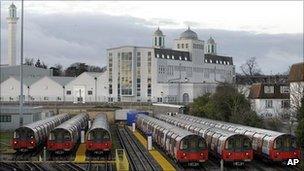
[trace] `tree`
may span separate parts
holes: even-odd
[[[87,72],[88,70],[88,65],[87,65],[84,63],[74,63],[70,65],[65,71],[65,75],[68,76],[74,77],[78,76],[84,72]]]
[[[235,87],[229,84],[224,83],[217,86],[215,93],[211,95],[209,94],[196,98],[190,107],[190,113],[197,116],[204,117],[217,120],[222,120],[227,122],[231,122],[241,124],[258,127],[262,127],[262,119],[251,109],[249,100],[245,98],[244,94],[239,93]]]
[[[53,70],[53,76],[62,76],[63,74],[63,66],[60,64],[56,64],[52,67],[49,68]]]
[[[34,66],[34,59],[32,58],[25,58],[25,62],[24,65]]]
[[[35,67],[47,69],[47,65],[43,62],[39,61],[41,60],[39,59],[38,58],[35,64]]]
[[[251,76],[260,75],[262,74],[261,70],[258,65],[256,61],[256,58],[254,57],[249,58],[241,67],[240,67],[244,75]]]

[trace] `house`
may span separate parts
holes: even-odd
[[[65,88],[66,84],[76,78],[72,77],[46,76],[41,78],[30,86],[30,91],[29,93],[30,97],[29,97],[31,101],[65,101]]]
[[[20,91],[20,77],[10,76],[0,84],[0,96],[1,94],[0,100],[3,101],[19,101]],[[40,77],[25,77],[24,80],[23,84],[24,100],[27,101],[31,99],[29,97],[30,93],[31,85],[40,79],[38,78]]]
[[[106,71],[104,72],[85,72],[80,75],[68,83],[65,87],[65,100],[68,101],[72,101],[75,103],[96,102],[97,102],[107,101],[107,93],[108,91],[106,86],[107,78],[107,73]]]
[[[257,112],[257,114],[263,117],[276,117],[281,116],[289,112],[290,103],[289,98],[290,94],[288,93],[290,92],[288,84],[274,84],[258,83],[254,83],[250,88],[249,98],[251,102],[251,106],[253,110]]]

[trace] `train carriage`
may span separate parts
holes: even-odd
[[[169,124],[154,118],[144,115],[139,114],[137,117],[137,126],[142,132],[147,133],[147,132],[151,133],[154,141],[168,154],[175,160],[179,163],[185,164],[192,163],[201,163],[205,162],[208,158],[208,152],[204,138],[190,132]]]
[[[29,124],[20,127],[15,130],[12,142],[12,147],[14,150],[26,152],[25,151],[33,150],[45,144],[47,140],[47,137],[50,131],[57,126],[69,119],[71,117],[67,114],[61,114],[52,117]]]
[[[109,124],[107,118],[105,114],[101,114],[97,116],[93,123],[91,127],[88,131],[86,137],[86,149],[90,152],[98,153],[107,152],[111,151],[112,147],[112,141]]]
[[[252,141],[252,146],[255,154],[259,156],[263,157],[271,161],[285,161],[289,159],[293,159],[295,158],[299,159],[301,155],[296,143],[296,137],[290,134],[273,131],[264,129],[251,127],[247,126],[219,121],[192,116],[181,114],[179,114],[174,117],[176,117],[193,122],[202,124],[216,127],[220,129],[227,130],[242,134],[248,136]]]
[[[219,158],[224,160],[224,162],[231,162],[237,164],[243,164],[246,162],[250,162],[253,158],[253,151],[251,145],[251,140],[247,137],[241,134],[219,129],[217,128],[199,124],[178,118],[166,115],[158,115],[155,117],[164,121],[180,127],[185,129],[201,136],[206,140],[209,151],[212,155]]]
[[[69,120],[60,125],[56,127],[50,132],[48,141],[47,142],[47,149],[52,152],[59,153],[69,152],[73,150],[76,146],[79,141],[81,132],[82,129],[86,129],[87,127],[89,117],[87,114],[83,113],[84,114],[79,114],[75,116]]]

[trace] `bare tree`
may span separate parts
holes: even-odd
[[[25,58],[25,62],[24,65],[34,66],[34,58]]]
[[[244,75],[252,76],[256,75],[260,75],[262,74],[261,70],[258,65],[256,61],[256,58],[254,57],[249,58],[241,67],[240,67]]]

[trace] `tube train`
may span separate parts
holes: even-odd
[[[76,146],[81,136],[81,130],[87,128],[88,122],[89,117],[88,114],[82,113],[84,114],[79,114],[75,116],[69,120],[60,125],[56,127],[50,132],[48,141],[47,142],[47,149],[52,152],[59,153],[69,152],[73,150]]]
[[[143,114],[137,114],[137,127],[144,133],[151,133],[154,141],[167,153],[177,162],[183,164],[196,163],[200,164],[208,160],[208,151],[205,139],[202,137],[167,123]]]
[[[300,157],[300,150],[296,144],[296,137],[290,134],[283,133],[274,131],[257,128],[235,124],[218,121],[186,115],[178,114],[174,117],[178,117],[185,120],[219,128],[223,130],[227,130],[242,134],[248,136],[252,141],[252,145],[255,155],[261,156],[268,160],[273,161],[279,161],[279,162],[297,158],[298,160]]]
[[[206,140],[209,151],[212,155],[218,158],[223,159],[224,162],[229,163],[227,162],[242,165],[246,162],[250,162],[253,158],[253,152],[251,144],[251,140],[248,137],[241,134],[220,129],[212,127],[191,122],[180,118],[174,117],[167,115],[156,115],[156,119],[157,118],[166,122],[180,127],[201,136]]]
[[[45,144],[46,143],[49,132],[57,126],[69,119],[71,117],[67,114],[61,114],[42,120],[40,120],[36,122],[22,126],[16,129],[14,132],[12,143],[12,148],[15,150],[25,152],[23,151],[27,151],[35,149]]]
[[[92,125],[89,129],[87,133],[86,140],[86,149],[90,152],[99,153],[104,152],[108,152],[110,151],[112,147],[112,143],[110,129],[109,124],[107,118],[105,114],[101,114],[97,116]]]

